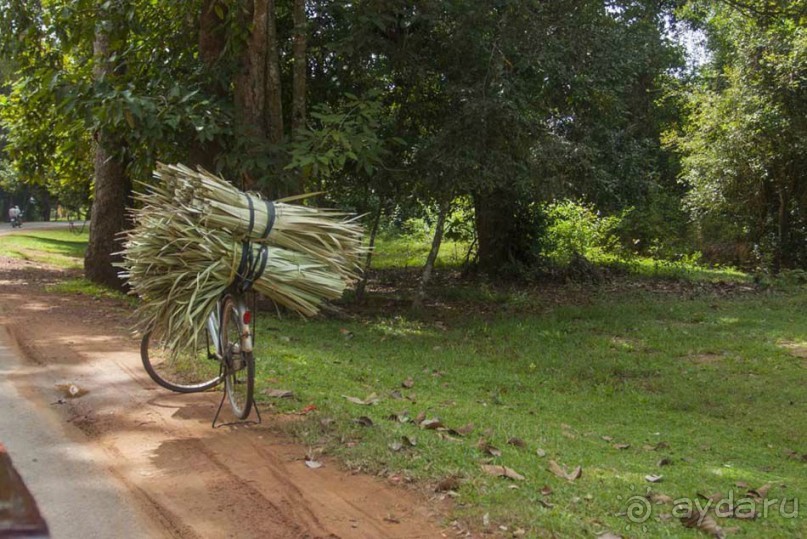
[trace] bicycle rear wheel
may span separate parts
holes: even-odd
[[[155,382],[166,389],[181,393],[190,393],[204,391],[212,388],[221,383],[223,376],[220,362],[212,352],[215,345],[207,339],[200,337],[196,346],[175,354],[166,346],[162,338],[149,332],[143,336],[141,343],[141,360],[146,371]]]
[[[245,419],[249,416],[253,403],[255,368],[253,352],[242,352],[241,347],[241,336],[243,332],[243,323],[238,306],[232,295],[227,295],[222,302],[221,329],[222,349],[224,354],[225,388],[233,413],[239,419]]]

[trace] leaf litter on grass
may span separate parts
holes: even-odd
[[[570,472],[568,472],[560,465],[554,460],[550,460],[548,470],[555,475],[560,478],[565,479],[570,482],[572,482],[578,479],[582,476],[582,467],[578,466]]]

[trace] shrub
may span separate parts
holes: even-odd
[[[630,210],[625,211],[618,215],[604,216],[593,205],[570,200],[563,200],[546,205],[544,211],[548,220],[546,231],[547,247],[546,255],[557,263],[566,264],[581,256],[589,260],[597,260],[608,254],[616,254],[619,249],[619,242],[615,232]]]

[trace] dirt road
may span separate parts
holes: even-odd
[[[96,463],[106,469],[121,494],[132,503],[153,537],[156,529],[166,537],[311,538],[436,538],[456,535],[441,528],[441,509],[433,501],[375,478],[343,472],[336,463],[326,460],[323,468],[312,470],[304,465],[305,448],[295,445],[272,426],[283,419],[265,412],[263,426],[233,426],[212,430],[209,424],[218,403],[218,394],[176,395],[155,387],[140,366],[137,340],[129,334],[129,310],[117,303],[74,296],[44,294],[44,285],[64,277],[56,270],[0,257],[0,325],[6,326],[8,346],[17,348],[26,361],[18,367],[2,365],[16,391],[43,414],[53,414],[58,434],[92,450]],[[73,383],[87,393],[78,398],[65,398],[65,388]],[[91,508],[78,518],[93,518]],[[68,536],[53,528],[54,537]]]

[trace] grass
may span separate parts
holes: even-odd
[[[751,277],[747,274],[732,267],[711,267],[699,265],[683,261],[675,261],[657,260],[649,257],[633,256],[627,260],[615,257],[604,257],[596,262],[603,265],[620,268],[627,271],[634,276],[641,277],[671,279],[685,279],[689,281],[704,282],[731,281],[736,282],[751,282]]]
[[[46,264],[66,269],[83,268],[83,259],[88,239],[88,232],[76,234],[66,230],[38,230],[0,236],[0,251],[5,256]],[[82,278],[64,279],[63,281],[46,286],[48,292],[83,295],[98,298],[118,299],[135,307],[137,299]]]
[[[55,293],[84,295],[95,298],[100,298],[113,299],[126,302],[133,307],[137,306],[138,301],[136,298],[90,281],[84,278],[77,278],[64,280],[46,287],[47,291]]]
[[[301,420],[282,423],[305,443],[333,455],[348,466],[431,487],[448,477],[456,478],[456,515],[480,527],[487,514],[492,528],[525,529],[528,536],[591,537],[606,531],[637,537],[703,537],[704,533],[684,528],[678,519],[664,517],[674,511],[671,502],[652,506],[648,520],[633,523],[625,513],[650,490],[677,499],[695,500],[698,494],[743,497],[747,489],[770,484],[767,500],[789,500],[783,515],[778,502],[757,520],[719,519],[720,524],[749,537],[807,537],[804,514],[807,497],[803,456],[807,451],[807,403],[804,392],[807,363],[807,328],[804,324],[807,290],[796,285],[728,295],[708,285],[686,294],[648,292],[638,286],[617,292],[560,288],[547,299],[540,290],[499,290],[479,284],[478,290],[440,290],[447,303],[418,317],[404,311],[345,320],[260,317],[258,332],[258,391],[269,388],[294,390],[295,400],[261,398],[282,412],[300,411],[313,404],[316,408]],[[48,231],[0,238],[0,248],[25,252],[27,257],[61,257],[80,262],[84,238]],[[702,282],[749,280],[734,271],[638,260],[627,268],[640,281],[662,278]],[[403,238],[381,238],[375,267],[420,266],[429,243]],[[388,420],[390,416],[414,418],[422,413],[453,429],[474,428],[465,435],[419,428],[413,421]],[[486,475],[481,464],[503,464],[526,477],[522,482]],[[54,286],[54,291],[95,295],[104,291],[78,279]],[[559,478],[548,470],[550,459],[569,469],[582,466],[582,476],[574,482]],[[461,245],[443,251],[439,264],[455,267],[465,255]],[[500,457],[479,450],[480,438],[502,451]],[[378,401],[373,405],[354,404],[346,396],[363,399],[374,393]],[[798,518],[789,518],[795,498],[802,506]],[[646,482],[645,475],[663,475],[661,483]],[[363,415],[373,422],[369,428],[354,421]],[[402,446],[403,435],[417,444],[413,447]],[[510,439],[524,440],[525,448],[507,443]],[[576,302],[561,301],[568,292]]]
[[[417,267],[423,267],[431,246],[431,239],[425,235],[411,236],[406,236],[390,234],[379,234],[376,240],[375,249],[371,265],[375,269],[383,269]],[[467,253],[468,245],[462,242],[443,240],[435,266],[439,267],[458,266],[464,262]]]
[[[792,354],[807,353],[807,329],[803,322],[807,293],[803,289],[787,294],[753,294],[732,299],[708,296],[692,300],[635,292],[625,297],[601,294],[584,306],[559,306],[539,314],[447,315],[435,322],[396,316],[344,321],[263,320],[257,352],[260,386],[293,390],[299,401],[276,404],[286,411],[314,403],[318,413],[290,427],[311,446],[323,447],[351,467],[434,483],[452,475],[461,478],[456,511],[478,525],[486,513],[493,524],[528,530],[528,536],[590,537],[604,531],[644,536],[697,537],[699,532],[684,528],[677,519],[659,520],[672,511],[672,504],[653,506],[651,519],[637,525],[624,516],[633,497],[651,490],[677,499],[718,492],[740,498],[746,490],[735,485],[740,481],[754,488],[770,483],[769,499],[807,500],[803,463],[787,452],[807,453],[807,405],[804,394],[806,360]],[[721,524],[755,537],[800,537],[807,534],[804,518],[785,518],[770,508],[768,516],[754,521],[720,520]],[[386,419],[405,410],[411,418],[422,412],[454,429],[473,423],[474,431],[465,438]],[[527,478],[522,482],[487,476],[479,466],[488,462],[508,466]],[[583,477],[571,483],[547,471],[549,459],[568,467],[582,466]],[[380,400],[375,406],[361,406],[348,401],[345,396],[364,398],[374,392]],[[501,457],[486,455],[477,447],[480,437],[501,450]],[[402,436],[417,437],[417,446],[396,450]],[[354,422],[361,415],[375,423],[369,429]],[[662,483],[652,484],[644,479],[651,474],[663,475]],[[526,441],[526,449],[507,444],[512,437]],[[413,388],[402,388],[402,381],[412,378]],[[672,464],[658,467],[664,457]]]
[[[0,236],[0,251],[5,256],[46,264],[66,269],[79,268],[83,266],[83,258],[88,239],[88,233],[76,234],[66,230],[34,230]]]

